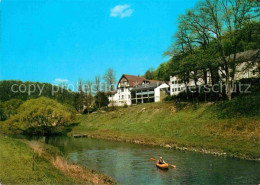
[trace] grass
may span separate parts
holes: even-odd
[[[42,143],[34,141],[20,140],[2,136],[0,134],[0,183],[5,184],[73,184],[115,184],[114,180],[107,176],[85,168],[81,166],[69,163],[61,156],[61,152],[56,148],[52,146]],[[33,155],[35,160],[34,165],[34,171],[33,168]]]
[[[189,148],[193,150],[207,150],[211,152],[226,153],[229,155],[241,158],[256,159],[260,159],[260,145],[259,141],[260,137],[260,122],[259,105],[255,105],[255,101],[251,101],[254,105],[254,114],[250,113],[245,115],[247,113],[237,111],[238,107],[243,105],[237,105],[236,102],[241,102],[235,99],[230,102],[214,103],[202,103],[195,106],[191,104],[185,106],[180,110],[176,110],[176,106],[172,103],[155,103],[145,104],[123,108],[119,108],[115,111],[94,113],[89,115],[82,115],[78,116],[77,120],[80,124],[72,130],[74,134],[87,134],[91,136],[100,138],[127,141],[148,144],[174,147]],[[234,110],[233,117],[229,112]]]
[[[33,150],[29,146],[22,142],[8,137],[0,136],[0,183],[5,184],[69,184],[82,183],[83,181],[65,175],[59,170],[52,166],[50,162],[43,158],[35,154],[35,170],[32,169],[33,165],[32,159],[33,157]]]

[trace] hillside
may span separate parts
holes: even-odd
[[[169,147],[213,153],[217,154],[224,153],[231,156],[250,159],[260,159],[260,145],[259,141],[260,137],[260,95],[251,96],[236,98],[231,101],[227,101],[216,103],[203,103],[194,105],[186,103],[177,104],[169,103],[157,103],[143,104],[126,108],[119,108],[114,111],[93,113],[89,115],[82,115],[78,116],[77,121],[79,125],[75,127],[72,134],[77,134],[81,133],[87,134],[92,137],[125,141]]]
[[[75,93],[66,89],[47,83],[33,82],[27,81],[25,82],[17,80],[2,80],[4,81],[0,81],[0,102],[4,102],[13,99],[19,99],[23,101],[25,101],[29,99],[36,98],[43,96],[50,98],[55,99],[60,102],[66,104],[74,105]]]

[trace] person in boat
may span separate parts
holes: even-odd
[[[166,163],[161,156],[158,161],[159,164],[165,164]]]

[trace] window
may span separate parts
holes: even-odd
[[[129,100],[130,99],[130,95],[128,95]]]
[[[182,89],[179,87],[178,90],[179,91]]]
[[[175,88],[175,91],[177,91],[177,88]]]
[[[172,81],[172,84],[174,84],[174,81]]]
[[[122,95],[122,99],[124,99],[124,95]]]
[[[175,92],[173,87],[172,92]]]

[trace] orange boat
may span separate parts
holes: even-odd
[[[158,163],[160,162],[156,162],[156,166],[161,169],[166,170],[168,170],[169,165],[167,163],[161,164]]]

